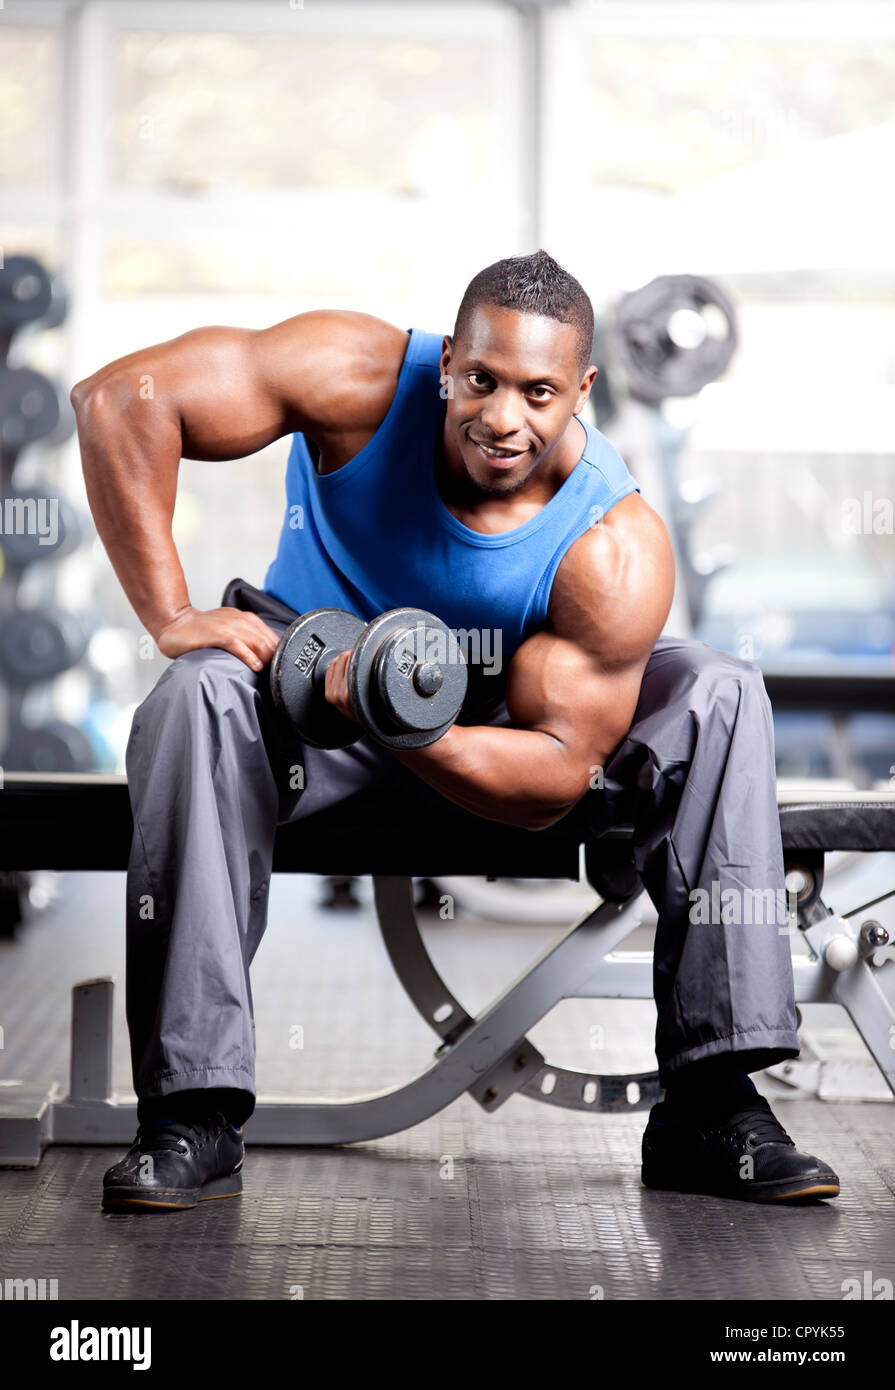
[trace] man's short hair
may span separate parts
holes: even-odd
[[[594,314],[590,299],[577,279],[564,270],[544,249],[533,254],[502,259],[479,272],[467,286],[458,310],[453,336],[455,342],[467,331],[474,310],[482,303],[542,316],[573,325],[577,332],[579,369],[582,376],[590,364],[594,337]]]

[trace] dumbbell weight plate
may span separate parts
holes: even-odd
[[[364,729],[341,713],[325,700],[324,685],[325,670],[335,655],[352,647],[365,628],[363,620],[344,609],[324,608],[310,611],[300,617],[283,633],[271,663],[270,682],[275,705],[303,741],[317,748],[334,749],[348,746],[363,737]]]
[[[53,300],[52,280],[46,269],[35,258],[24,256],[8,256],[0,270],[0,329],[7,333],[11,333],[24,324],[45,317],[51,307]]]
[[[82,729],[58,720],[51,720],[46,725],[32,727],[16,726],[11,733],[8,745],[3,755],[3,765],[9,770],[41,772],[86,772],[94,768],[95,756],[93,746],[88,736]]]
[[[655,403],[667,398],[691,396],[722,374],[728,365],[738,342],[733,304],[716,283],[706,278],[690,275],[660,276],[643,287],[624,296],[616,307],[617,350],[633,396]]]
[[[40,329],[48,329],[60,326],[66,319],[69,307],[69,287],[66,277],[60,274],[53,274],[50,278],[50,298],[48,308],[39,325]]]
[[[382,614],[367,625],[353,649],[347,672],[350,698],[367,732],[380,744],[388,748],[408,750],[422,748],[436,741],[451,727],[461,709],[467,688],[467,671],[464,655],[449,628],[433,614],[414,608],[399,608]]]
[[[68,501],[57,494],[51,496],[42,489],[26,492],[0,491],[0,548],[8,568],[20,572],[33,562],[57,556],[75,549],[80,540],[80,528],[76,512]]]
[[[12,368],[2,365],[0,369],[0,447],[13,455],[30,443],[51,434],[60,424],[60,404],[56,389],[49,379],[31,368]]]
[[[76,616],[52,605],[16,612],[0,625],[0,675],[13,685],[25,685],[53,678],[76,664],[86,651],[87,638],[82,623]]]

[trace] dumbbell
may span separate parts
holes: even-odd
[[[30,368],[24,367],[11,368],[0,364],[0,446],[4,453],[15,455],[28,444],[52,434],[60,424],[60,403],[56,388],[46,376]]]
[[[738,344],[735,314],[732,302],[714,281],[694,275],[659,276],[646,285],[624,296],[615,307],[616,350],[628,380],[631,394],[648,402],[659,402],[668,397],[683,397],[693,395],[724,372]]]
[[[76,548],[82,538],[77,512],[68,501],[57,493],[51,496],[43,486],[24,492],[11,489],[4,490],[0,484],[0,548],[5,566],[16,573],[37,561],[59,556]]]
[[[54,719],[40,726],[30,727],[17,723],[12,728],[6,748],[2,755],[2,765],[9,770],[44,772],[87,772],[95,765],[95,752],[89,736],[81,729],[63,721]]]
[[[88,635],[80,619],[53,603],[39,608],[15,611],[0,622],[0,678],[14,686],[24,686],[53,678],[79,662],[86,651]]]
[[[310,746],[329,749],[346,747],[367,734],[377,743],[391,749],[418,749],[433,743],[451,727],[460,712],[468,685],[464,654],[449,627],[425,610],[406,607],[387,611],[368,624],[347,610],[328,608],[313,610],[298,618],[282,635],[269,670],[273,700],[294,731]],[[325,673],[335,657],[350,649],[347,677],[350,696],[360,724],[351,721],[325,699]]]
[[[50,310],[53,302],[52,279],[46,269],[34,258],[26,256],[8,256],[0,269],[0,350],[5,359],[13,334],[25,324],[44,318]]]

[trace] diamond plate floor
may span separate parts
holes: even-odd
[[[767,1207],[646,1190],[639,1181],[639,1144],[646,1115],[595,1117],[551,1109],[517,1097],[489,1116],[466,1097],[412,1131],[366,1144],[323,1150],[248,1149],[243,1197],[165,1216],[104,1215],[98,1206],[103,1171],[119,1152],[113,1149],[50,1148],[35,1171],[0,1171],[0,1278],[56,1278],[60,1299],[568,1299],[839,1300],[847,1277],[895,1278],[895,1105],[782,1099],[771,1078],[757,1078],[800,1147],[820,1154],[839,1171],[844,1190],[836,1201],[807,1208]],[[436,1042],[395,981],[367,903],[360,912],[320,913],[318,883],[304,877],[274,879],[269,927],[253,968],[260,1092],[338,1096],[393,1086],[426,1066]],[[57,902],[23,931],[20,941],[0,943],[1,1078],[66,1081],[69,993],[72,982],[100,973],[123,978],[122,875],[66,875]],[[529,1035],[552,1062],[607,1071],[651,1068],[652,1004],[569,1000]],[[498,992],[557,934],[557,928],[484,926],[461,918],[426,927],[427,942],[450,987],[473,1013]],[[115,1088],[130,1090],[121,983],[116,998]]]

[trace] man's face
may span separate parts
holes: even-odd
[[[482,304],[474,312],[467,331],[456,342],[446,337],[441,361],[442,375],[451,378],[444,427],[444,445],[449,462],[461,465],[471,483],[484,495],[514,493],[563,437],[573,414],[582,409],[597,371],[590,366],[582,378],[577,361],[577,336],[575,327],[549,318]]]

